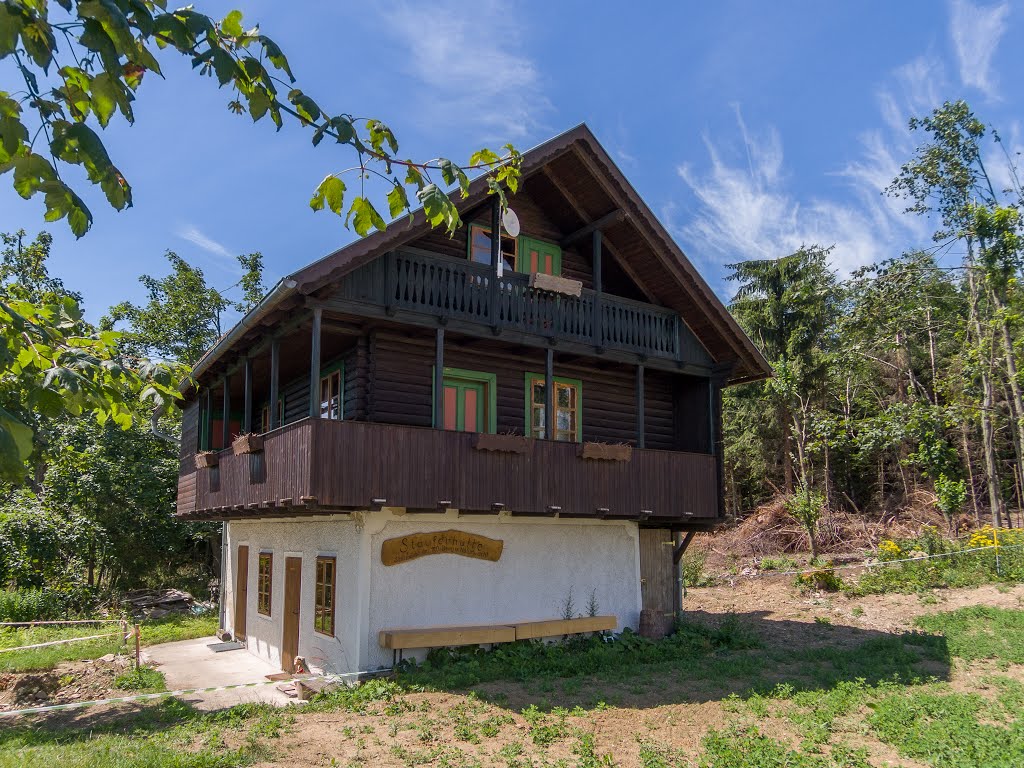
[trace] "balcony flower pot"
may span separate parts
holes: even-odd
[[[477,450],[514,453],[522,454],[527,452],[528,446],[528,438],[520,435],[500,434],[476,433],[474,440],[473,447]]]
[[[237,436],[232,443],[232,450],[234,455],[240,455],[258,453],[262,451],[264,446],[264,440],[262,435],[249,433]]]
[[[219,461],[219,454],[214,451],[204,451],[195,454],[194,459],[195,465],[197,469],[211,468],[218,465]]]
[[[627,462],[631,460],[633,447],[627,444],[612,444],[597,442],[584,442],[579,449],[579,456],[584,459]]]

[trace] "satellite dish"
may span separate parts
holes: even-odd
[[[520,223],[518,217],[510,207],[505,209],[502,215],[502,221],[503,227],[508,234],[513,237],[517,237],[520,233]]]

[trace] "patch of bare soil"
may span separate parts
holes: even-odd
[[[805,636],[802,627],[793,627],[790,622],[815,623],[826,621],[834,624],[886,632],[906,631],[913,628],[913,620],[918,616],[980,604],[1012,609],[1024,608],[1024,583],[1008,587],[1004,585],[987,585],[971,588],[933,590],[923,596],[915,594],[888,594],[853,597],[844,593],[808,592],[795,589],[792,576],[764,576],[749,578],[740,576],[732,579],[726,585],[688,589],[683,611],[722,616],[732,614],[758,617],[758,628],[771,633],[774,627],[783,633],[796,631]],[[779,639],[791,639],[784,634]]]
[[[128,656],[110,654],[99,659],[61,663],[54,670],[34,672],[0,672],[0,711],[26,708],[48,704],[60,704],[100,699],[125,694],[113,687],[113,679],[129,669],[132,660]]]

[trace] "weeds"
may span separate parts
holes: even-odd
[[[156,669],[144,666],[135,668],[114,678],[113,684],[116,689],[139,692],[158,692],[166,689],[164,675]]]

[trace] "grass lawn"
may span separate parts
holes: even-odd
[[[52,669],[61,662],[96,658],[131,648],[134,641],[124,644],[119,637],[104,638],[20,651],[0,652],[0,671],[28,671]],[[172,615],[142,623],[141,639],[143,646],[212,635],[216,632],[218,621],[216,611],[199,615]],[[0,629],[0,649],[40,643],[61,639],[116,633],[120,632],[120,625],[113,623],[104,624]]]
[[[1024,657],[1024,611],[975,606],[921,617],[912,631],[887,633],[846,626],[735,618],[684,625],[677,637],[657,644],[634,636],[610,644],[595,638],[557,647],[523,644],[500,646],[496,652],[434,654],[429,663],[409,668],[394,681],[379,680],[319,697],[299,711],[249,705],[204,715],[177,701],[165,701],[102,717],[87,711],[60,719],[0,725],[0,766],[226,767],[251,765],[402,766],[533,768],[592,768],[629,765],[644,768],[880,768],[885,765],[1012,768],[1024,765]]]

